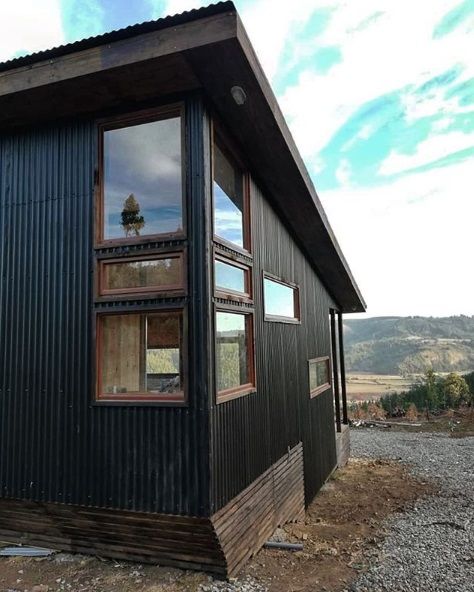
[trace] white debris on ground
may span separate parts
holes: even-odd
[[[387,538],[379,545],[379,552],[371,562],[370,569],[348,588],[352,592],[474,592],[474,438],[450,438],[442,434],[380,431],[373,430],[351,430],[352,455],[356,457],[397,459],[409,465],[414,474],[426,480],[436,480],[440,488],[436,494],[417,501],[412,509],[392,517],[387,523]]]

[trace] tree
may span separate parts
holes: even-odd
[[[468,384],[463,377],[455,373],[451,373],[445,378],[443,387],[446,394],[449,398],[450,405],[453,407],[458,407],[461,401],[464,400],[468,401],[470,392]]]
[[[124,206],[121,215],[121,225],[125,232],[126,238],[133,235],[138,236],[145,225],[145,221],[143,215],[140,215],[140,206],[133,193],[131,193],[124,202]]]

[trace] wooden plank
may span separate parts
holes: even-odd
[[[237,27],[236,12],[216,15],[175,26],[121,40],[65,55],[53,59],[41,61],[32,65],[5,71],[0,73],[0,97],[6,95],[89,75],[111,69],[138,63],[185,51],[195,47],[219,42],[236,36]]]

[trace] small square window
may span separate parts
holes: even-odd
[[[183,312],[152,312],[98,315],[97,324],[97,399],[117,401],[156,401],[179,402],[184,401],[183,370]]]
[[[251,295],[251,288],[250,269],[245,265],[230,261],[219,256],[215,258],[214,267],[215,289],[220,297],[234,297],[238,298],[240,296],[249,299]]]
[[[331,385],[330,364],[329,357],[316,358],[318,359],[309,360],[309,384],[311,397],[315,396],[320,393],[328,389]]]

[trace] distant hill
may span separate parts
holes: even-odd
[[[462,316],[440,318],[430,317],[380,317],[344,320],[344,329],[346,356],[346,369],[350,372],[368,372],[378,374],[395,374],[406,375],[423,373],[430,368],[438,372],[461,372],[474,370],[474,317]]]

